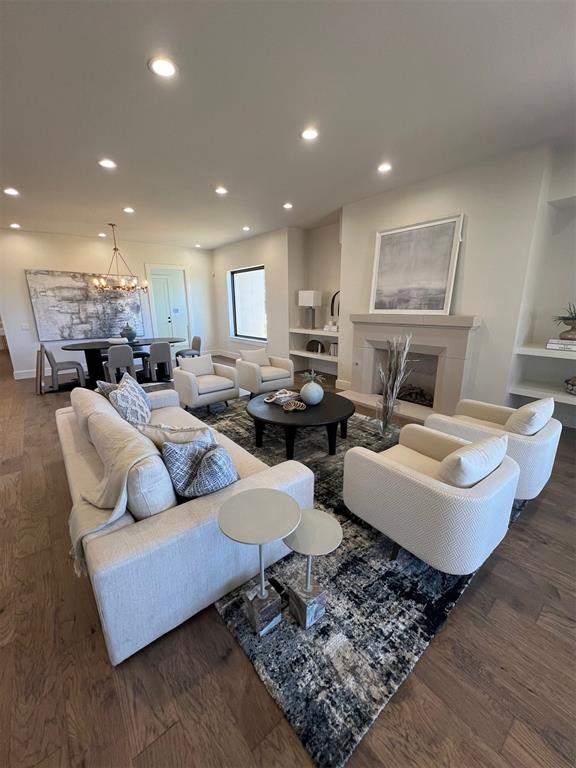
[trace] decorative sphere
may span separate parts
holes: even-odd
[[[321,385],[316,382],[312,381],[305,384],[300,391],[300,396],[305,405],[312,406],[319,404],[322,400],[324,395],[324,391]]]

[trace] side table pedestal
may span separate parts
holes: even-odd
[[[277,591],[266,581],[266,597],[260,597],[260,586],[256,585],[245,591],[243,597],[247,610],[249,621],[255,633],[261,637],[265,635],[282,621],[282,609],[281,598]]]
[[[313,583],[309,592],[304,586],[296,585],[291,585],[287,587],[290,613],[305,630],[310,627],[326,613],[326,595],[319,584]]]

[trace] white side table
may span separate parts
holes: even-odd
[[[303,585],[296,585],[287,587],[290,610],[293,615],[304,628],[308,628],[324,615],[326,608],[326,597],[321,587],[312,581],[312,557],[330,553],[338,547],[342,540],[342,528],[337,519],[329,513],[316,509],[302,510],[302,516],[300,524],[291,534],[284,538],[284,543],[294,551],[307,557],[306,579]]]
[[[248,590],[244,594],[250,620],[255,632],[262,637],[281,621],[281,598],[274,588],[266,581],[265,576],[263,548],[265,544],[285,537],[295,530],[301,520],[301,511],[297,502],[289,495],[281,491],[270,489],[249,489],[233,496],[222,505],[218,518],[220,529],[227,537],[239,543],[255,545],[259,546],[260,574],[259,585]]]

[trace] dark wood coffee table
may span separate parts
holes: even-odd
[[[286,446],[286,459],[292,459],[294,455],[294,446],[296,434],[299,428],[309,427],[326,426],[328,437],[329,456],[336,454],[337,428],[340,423],[340,433],[343,440],[347,435],[347,420],[355,413],[355,406],[351,401],[344,397],[330,393],[325,393],[322,402],[315,406],[308,406],[306,410],[286,412],[280,405],[266,403],[264,400],[267,395],[260,395],[248,402],[247,412],[254,420],[255,425],[256,447],[262,447],[265,424],[272,424],[284,426]]]

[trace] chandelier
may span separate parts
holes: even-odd
[[[112,291],[130,293],[139,292],[148,293],[148,282],[146,281],[140,284],[138,278],[131,270],[128,264],[121,253],[117,243],[115,230],[116,224],[110,222],[107,226],[111,227],[113,240],[113,254],[106,275],[94,278],[93,283],[96,290],[102,293]],[[120,275],[120,259],[128,272],[130,276]],[[114,266],[115,273],[111,272]]]

